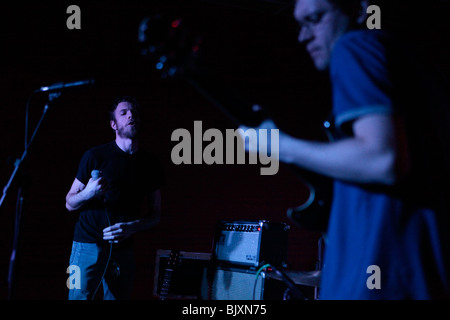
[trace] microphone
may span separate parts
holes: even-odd
[[[99,170],[92,170],[91,172],[91,176],[93,180],[96,180],[102,177],[102,172]],[[106,203],[106,199],[104,195],[103,194],[100,198],[101,200],[102,198],[105,203]],[[108,219],[109,221],[109,216]]]
[[[92,170],[91,172],[91,176],[93,180],[96,180],[100,178],[101,176],[101,171],[99,170]]]
[[[47,86],[44,86],[37,90],[35,91],[37,92],[41,92],[52,91],[73,87],[83,86],[90,85],[94,84],[95,80],[93,79],[87,79],[89,80],[84,80],[73,82],[63,82],[55,83],[51,85]]]

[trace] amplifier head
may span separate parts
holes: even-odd
[[[222,220],[217,224],[214,242],[214,257],[217,262],[236,264],[256,267],[263,262],[270,263],[274,265],[282,266],[286,264],[287,246],[288,234],[289,226],[284,223],[273,223],[265,220],[235,221],[226,221]]]

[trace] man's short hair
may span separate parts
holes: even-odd
[[[352,19],[352,20],[356,18],[361,14],[361,10],[367,11],[365,10],[368,8],[363,8],[362,5],[362,0],[327,0],[328,2],[336,7]],[[355,21],[355,25],[354,24],[353,28],[358,29],[362,27],[366,27],[364,23],[358,23],[357,25]],[[382,1],[378,0],[370,0],[368,1],[369,5],[373,4],[377,4],[377,5]]]
[[[126,96],[121,96],[114,99],[108,111],[109,117],[111,121],[115,121],[115,115],[114,113],[118,105],[122,102],[126,102],[130,103],[135,110],[140,114],[140,106],[138,102],[135,97],[124,95]]]
[[[361,7],[361,0],[326,0],[330,3],[334,5],[344,12],[345,13],[350,15],[355,13],[355,10],[357,13]]]

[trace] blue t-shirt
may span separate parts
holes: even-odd
[[[418,201],[419,179],[410,179],[407,184],[396,188],[390,188],[381,186],[356,184],[338,180],[334,181],[333,201],[328,228],[320,295],[320,299],[421,299],[450,297],[448,270],[448,248],[440,230],[442,214],[439,210],[427,205],[427,201]],[[337,129],[344,136],[352,136],[351,123],[364,115],[384,113],[403,116],[407,111],[405,107],[407,99],[402,100],[403,88],[398,87],[397,79],[402,79],[395,66],[394,44],[389,36],[381,31],[369,30],[350,31],[340,38],[333,49],[330,67],[330,72],[333,94],[333,116]],[[417,188],[410,184],[411,180],[416,184]],[[415,168],[419,171],[424,168]]]

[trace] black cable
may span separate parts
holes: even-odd
[[[287,285],[290,290],[291,294],[291,297],[296,300],[307,300],[303,293],[296,285],[294,281],[290,278],[282,271],[276,268],[275,266],[271,265],[272,270],[279,276],[280,276],[283,282]]]
[[[94,292],[91,300],[94,300],[96,294],[105,276],[108,269],[109,264],[112,256],[112,249],[113,243],[114,242],[110,241],[109,253],[106,265],[102,276],[95,291]],[[106,204],[106,200],[105,203],[105,212],[108,222],[109,227],[111,227],[111,223],[108,212]]]

